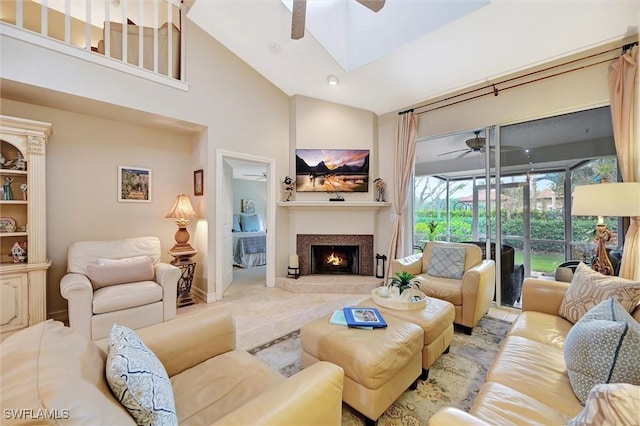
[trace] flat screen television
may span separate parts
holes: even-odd
[[[343,149],[296,149],[296,191],[301,192],[369,192],[369,150]]]

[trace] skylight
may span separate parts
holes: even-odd
[[[306,30],[314,37],[345,71],[353,70],[390,53],[395,49],[427,34],[489,4],[491,0],[464,0],[458,1],[428,0],[387,0],[383,9],[375,13],[353,0],[308,0],[306,11]],[[289,0],[281,0],[291,11],[293,2]]]

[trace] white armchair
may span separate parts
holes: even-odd
[[[109,335],[112,325],[116,323],[135,329],[170,320],[176,316],[177,283],[181,274],[180,269],[172,265],[159,262],[161,251],[160,240],[155,237],[137,237],[128,239],[109,241],[85,241],[74,243],[69,247],[67,273],[60,282],[61,295],[68,301],[69,324],[72,330],[93,340],[103,339]]]

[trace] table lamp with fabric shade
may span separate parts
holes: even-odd
[[[572,216],[598,216],[598,222],[595,235],[598,240],[598,248],[591,268],[605,275],[611,275],[615,272],[606,251],[606,243],[611,238],[611,234],[604,223],[603,216],[614,216],[629,217],[640,216],[640,182],[629,182],[627,183],[608,183],[576,186],[573,197],[572,208]]]
[[[184,194],[178,195],[174,204],[170,212],[164,218],[173,218],[178,226],[178,230],[175,235],[176,244],[171,248],[170,253],[175,256],[181,254],[192,254],[197,252],[189,243],[190,235],[186,228],[189,225],[190,219],[199,218],[191,203],[189,195]]]

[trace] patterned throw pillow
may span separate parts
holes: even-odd
[[[615,425],[627,425],[638,424],[638,413],[640,413],[640,387],[629,384],[618,383],[620,384],[603,384],[595,386],[590,392],[585,404],[585,408],[574,418],[567,423],[567,426],[600,425],[608,424]]]
[[[589,393],[597,384],[620,383],[627,383],[640,386],[640,365],[637,361],[637,356],[640,349],[640,326],[626,310],[612,296],[609,299],[599,304],[584,315],[571,329],[567,335],[564,347],[564,357],[572,389],[579,400],[584,405]]]
[[[178,425],[171,383],[164,367],[158,358],[140,339],[134,331],[126,327],[114,325],[109,336],[106,376],[109,385],[115,397],[129,412],[139,425]]]
[[[629,313],[633,310],[640,299],[640,282],[626,279],[615,276],[607,276],[593,270],[583,263],[580,263],[577,268],[559,309],[559,315],[571,322],[575,324],[586,312],[612,295]]]
[[[445,247],[437,246],[432,249],[429,266],[427,274],[433,277],[449,278],[454,279],[461,279],[463,275],[466,252],[465,247]]]

